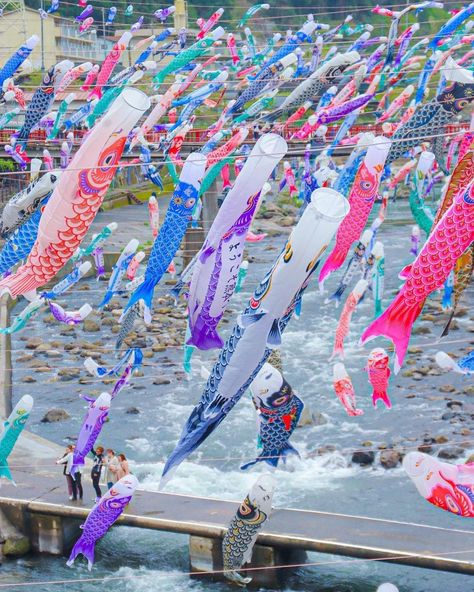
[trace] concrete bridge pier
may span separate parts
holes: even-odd
[[[36,552],[57,555],[67,555],[71,549],[81,532],[79,526],[83,521],[72,518],[55,516],[43,514],[33,514],[29,516],[29,536],[32,547]]]
[[[239,572],[242,576],[252,578],[251,586],[271,588],[278,588],[283,584],[287,570],[283,569],[272,569],[270,567],[286,565],[303,564],[306,560],[306,552],[302,550],[283,547],[272,547],[257,544],[254,548],[251,563],[246,567],[263,569],[251,569],[246,571],[244,567]],[[191,535],[189,543],[190,571],[197,573],[210,572],[214,571],[219,572],[223,571],[222,539]],[[224,579],[223,573],[217,573],[211,578],[220,580]]]
[[[15,527],[19,531],[29,540],[31,550],[38,553],[44,553],[54,555],[67,555],[70,551],[75,542],[80,535],[81,531],[79,527],[85,520],[70,516],[62,516],[44,513],[31,512],[23,506],[11,504],[2,506],[3,512],[7,518]]]

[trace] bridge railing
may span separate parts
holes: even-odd
[[[208,128],[194,128],[188,132],[185,139],[187,144],[200,144],[205,143],[208,139]],[[376,124],[361,124],[352,126],[351,131],[351,135],[356,135],[365,132],[371,132],[377,135],[383,135],[384,133],[382,124],[374,123]],[[467,131],[469,127],[468,122],[456,122],[446,126],[444,130],[447,137],[455,135],[463,131]],[[41,128],[30,133],[29,144],[42,143],[46,141],[47,132]],[[150,131],[145,138],[152,143],[158,143],[160,139],[166,135],[166,130]],[[11,136],[18,130],[11,128],[5,128],[0,131],[0,143],[4,144],[10,142]],[[88,130],[84,129],[74,129],[74,145],[79,146]],[[299,128],[296,126],[285,127],[282,133],[283,137],[288,141]],[[339,127],[338,125],[328,126],[326,137],[328,141],[333,141]],[[60,143],[66,138],[67,133],[61,132],[58,136],[56,144],[60,147]]]

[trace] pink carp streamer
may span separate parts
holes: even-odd
[[[357,173],[348,199],[351,209],[351,214],[341,224],[336,235],[336,244],[323,266],[319,275],[319,282],[321,288],[328,276],[342,266],[352,245],[360,236],[364,228],[376,198],[384,165],[390,146],[390,141],[382,136],[375,138],[374,143],[370,146],[364,159]]]
[[[13,297],[23,295],[34,299],[36,288],[41,287],[55,276],[76,251],[87,232],[103,200],[117,169],[130,130],[149,105],[149,99],[141,91],[134,89],[127,89],[120,96],[109,111],[97,125],[80,148],[71,162],[69,170],[64,171],[56,187],[43,212],[39,225],[38,236],[26,263],[18,269],[16,273],[0,281],[0,293],[8,292]]]
[[[384,336],[392,341],[395,347],[395,360],[394,367],[396,374],[402,366],[407,349],[413,324],[422,311],[426,298],[443,285],[457,260],[474,240],[474,180],[464,193],[458,194],[430,235],[413,264],[404,270],[406,281],[398,294],[383,314],[370,324],[363,333],[361,337],[362,344],[379,336]]]
[[[338,356],[342,359],[344,359],[344,340],[347,336],[349,332],[350,322],[357,305],[368,286],[368,282],[364,279],[360,279],[347,298],[341,313],[335,335],[335,340],[332,354],[330,360]]]
[[[333,368],[333,384],[334,392],[346,411],[348,415],[352,417],[362,415],[363,411],[357,408],[355,397],[355,389],[343,363],[337,362]]]
[[[474,466],[472,462],[456,465],[444,462],[425,453],[414,451],[407,454],[403,460],[403,468],[415,485],[420,495],[430,503],[440,509],[454,514],[459,517],[474,518]]]
[[[123,52],[127,49],[129,43],[132,37],[132,33],[129,31],[125,31],[114,46],[105,59],[98,73],[95,87],[88,96],[88,100],[92,100],[94,97],[101,98],[102,96],[102,90],[111,76],[114,69],[121,57]]]
[[[377,408],[377,403],[380,399],[384,404],[389,410],[392,405],[387,393],[389,380],[391,372],[388,366],[389,364],[389,357],[386,351],[382,348],[376,348],[370,352],[367,362],[366,370],[368,374],[369,381],[373,388],[372,401],[374,408]]]

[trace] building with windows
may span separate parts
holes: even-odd
[[[40,69],[43,65],[46,69],[61,59],[69,59],[77,63],[88,61],[100,64],[124,30],[108,31],[105,27],[106,11],[102,9],[102,18],[97,18],[94,29],[81,35],[78,25],[72,19],[64,18],[57,14],[49,16],[45,19],[41,19],[38,11],[25,6],[23,0],[0,0],[0,8],[3,2],[5,6],[3,15],[0,19],[0,35],[2,42],[0,49],[0,65],[29,37],[34,34],[38,35],[42,40],[32,53],[30,58],[35,68]],[[159,34],[165,28],[156,21],[148,24],[142,29],[135,33],[131,48],[122,55],[122,65],[127,66],[134,62],[139,53],[133,49],[137,42],[147,37]],[[184,0],[175,0],[176,10],[174,14],[174,20],[164,26],[174,26],[177,31],[187,24],[187,12]]]
[[[113,46],[114,41],[106,37],[98,37],[96,29],[85,35],[80,35],[77,24],[69,19],[60,18],[55,18],[55,40],[57,60],[69,59],[75,62],[88,61],[100,63]]]
[[[55,22],[53,18],[41,19],[38,11],[23,6],[23,9],[13,10],[6,9],[0,21],[0,35],[2,42],[0,49],[0,63],[3,64],[10,55],[17,50],[25,40],[34,34],[41,38],[41,29],[43,29],[43,51],[41,51],[41,44],[38,44],[32,53],[30,59],[35,68],[41,68],[42,56],[46,66],[54,64],[57,60],[55,32],[56,28]]]
[[[43,38],[43,43],[39,43],[32,53],[30,58],[35,68],[40,69],[43,63],[46,69],[62,59],[69,59],[77,63],[87,61],[101,63],[114,44],[114,39],[106,37],[98,36],[96,31],[91,31],[81,35],[77,24],[70,19],[51,16],[45,19],[41,19],[38,11],[24,6],[24,10],[6,11],[0,21],[0,34],[2,41],[0,49],[0,64],[4,62],[22,43],[26,39],[34,34]]]

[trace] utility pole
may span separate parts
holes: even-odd
[[[41,70],[43,74],[45,71],[44,47],[44,24],[43,19],[40,13],[40,24],[41,46]],[[41,0],[41,9],[43,12],[44,8],[44,0]]]

